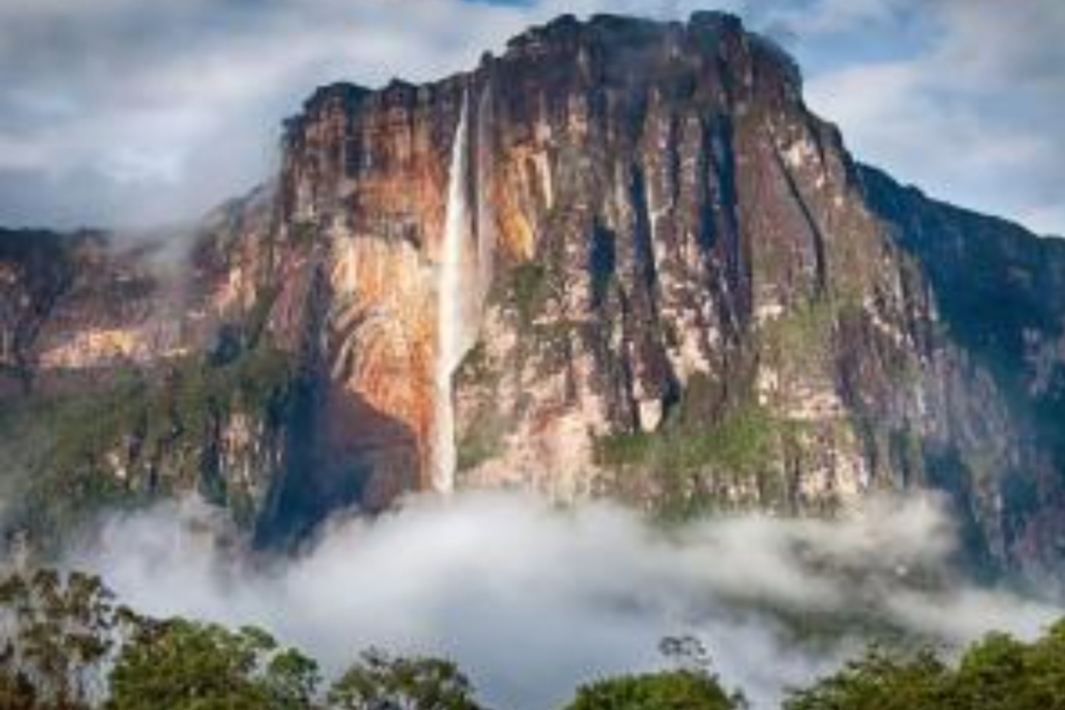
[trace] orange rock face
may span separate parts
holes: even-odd
[[[283,181],[287,224],[305,224],[321,237],[319,260],[327,276],[329,296],[323,365],[333,383],[384,417],[395,420],[413,432],[423,485],[427,485],[426,475],[434,416],[433,379],[437,345],[437,273],[448,191],[448,159],[463,94],[456,84],[446,100],[406,85],[396,84],[373,95],[354,89],[336,88],[311,100],[298,125],[290,128]]]
[[[330,261],[331,272],[330,283],[336,299],[328,330],[331,347],[329,355],[331,377],[347,391],[364,399],[367,404],[384,415],[403,422],[412,430],[419,445],[419,457],[424,468],[433,424],[433,371],[437,337],[433,280],[425,274],[433,268],[408,242],[389,243],[373,239],[361,239],[339,231],[332,239]]]

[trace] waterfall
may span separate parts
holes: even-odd
[[[434,433],[431,454],[431,467],[432,484],[438,492],[446,494],[452,492],[457,461],[452,377],[468,347],[468,306],[464,297],[463,275],[468,264],[467,244],[470,234],[470,217],[468,205],[468,161],[467,98],[464,94],[462,108],[452,147],[444,232],[439,254],[438,272],[437,357],[435,365]]]

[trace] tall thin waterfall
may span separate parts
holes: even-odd
[[[431,452],[432,484],[438,492],[447,494],[453,490],[457,462],[452,377],[467,349],[468,308],[464,296],[463,274],[469,262],[467,249],[470,233],[470,216],[468,204],[468,162],[467,97],[464,96],[460,117],[453,143],[449,172],[449,182],[444,231],[438,266],[438,287],[437,358],[435,370],[434,432]]]

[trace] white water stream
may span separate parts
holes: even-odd
[[[465,96],[453,143],[449,172],[449,182],[444,231],[438,266],[438,289],[437,356],[435,371],[434,429],[431,456],[431,473],[433,486],[437,492],[448,494],[453,491],[457,461],[452,376],[469,346],[467,334],[471,328],[468,309],[463,276],[469,259],[467,249],[471,228],[468,201],[468,158],[467,101]]]

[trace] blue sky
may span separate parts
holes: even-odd
[[[268,176],[274,165],[279,124],[315,86],[342,78],[374,86],[396,76],[423,81],[472,66],[483,49],[500,50],[507,37],[565,11],[583,15],[602,10],[680,20],[696,9],[726,9],[741,15],[749,28],[773,36],[797,56],[805,71],[808,103],[822,116],[839,123],[853,153],[938,197],[1019,220],[1040,233],[1065,234],[1065,123],[1059,115],[1065,102],[1065,6],[1063,0],[723,0],[713,3],[684,0],[525,0],[520,2],[475,0],[0,0],[0,224],[70,226],[85,224],[132,226],[191,218]]]

